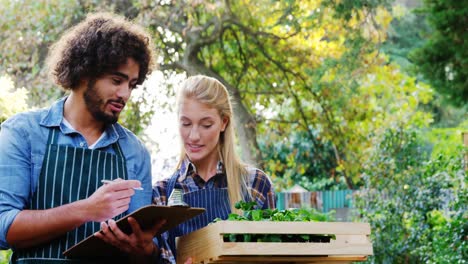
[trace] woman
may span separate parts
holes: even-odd
[[[248,166],[241,162],[235,151],[235,139],[232,107],[227,89],[217,80],[208,76],[196,75],[188,78],[183,84],[178,92],[177,101],[179,124],[179,131],[182,145],[182,149],[176,172],[168,179],[160,181],[153,189],[153,202],[157,204],[172,204],[170,196],[175,189],[183,194],[183,201],[192,207],[201,207],[206,209],[205,213],[188,221],[165,233],[168,245],[161,245],[161,256],[167,260],[174,261],[175,249],[175,238],[204,227],[216,218],[227,219],[229,213],[237,211],[234,207],[239,200],[255,201],[258,209],[275,208],[274,192],[269,177],[261,170]]]

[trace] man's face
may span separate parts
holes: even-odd
[[[117,122],[119,116],[137,83],[139,71],[139,65],[132,59],[127,59],[127,63],[122,65],[114,71],[106,74],[94,80],[88,81],[88,86],[84,94],[84,100],[88,110],[96,120],[108,124],[112,124]]]

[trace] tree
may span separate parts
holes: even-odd
[[[272,141],[287,138],[295,131],[303,133],[309,139],[311,148],[322,149],[324,143],[329,144],[333,152],[332,161],[323,161],[337,166],[333,170],[338,178],[343,177],[350,189],[360,182],[360,164],[372,147],[372,140],[397,121],[408,126],[413,123],[420,124],[427,122],[427,116],[417,111],[417,105],[430,99],[430,92],[427,86],[404,74],[382,54],[376,48],[386,38],[385,31],[392,18],[386,0],[322,1],[200,1],[135,1],[99,2],[83,0],[70,7],[79,17],[87,10],[117,10],[147,26],[154,32],[156,44],[161,53],[161,70],[168,75],[178,72],[185,72],[191,75],[201,73],[217,78],[227,86],[234,101],[240,146],[246,160],[255,163],[262,163],[264,159],[259,151],[257,137],[266,135]],[[134,118],[127,119],[142,126],[136,111],[132,111]],[[60,18],[65,21],[72,21],[69,11]],[[316,140],[316,133],[325,141]],[[42,3],[41,8],[53,8]],[[30,73],[30,67],[23,72]]]
[[[437,90],[446,97],[449,101],[458,106],[465,106],[468,99],[468,31],[466,27],[468,23],[468,1],[464,0],[424,0],[424,7],[419,11],[426,15],[429,23],[433,27],[434,31],[423,47],[414,52],[411,57],[415,64],[419,66],[419,70],[432,85]]]
[[[50,104],[53,100],[64,93],[59,89],[52,89],[53,85],[48,79],[44,66],[44,60],[47,54],[48,47],[64,30],[72,25],[83,16],[83,12],[79,11],[78,7],[75,2],[69,1],[65,2],[56,0],[51,1],[1,1],[0,16],[2,17],[0,25],[0,74],[6,74],[12,77],[16,87],[24,87],[29,91],[28,106],[42,106]],[[67,12],[73,9],[72,16]]]
[[[389,126],[396,122],[422,124],[427,122],[427,116],[417,111],[417,105],[430,99],[429,88],[401,72],[397,66],[388,62],[388,58],[379,52],[377,47],[386,37],[385,31],[392,18],[385,0],[323,1],[214,1],[105,1],[97,3],[89,0],[83,0],[68,7],[75,12],[64,11],[57,1],[45,2],[31,1],[24,10],[40,8],[41,18],[33,17],[28,26],[1,26],[8,31],[4,35],[22,34],[32,39],[21,44],[35,43],[47,38],[48,44],[76,20],[80,20],[86,11],[105,10],[118,11],[149,27],[156,35],[155,40],[160,52],[161,69],[168,77],[178,72],[193,74],[201,73],[217,78],[227,86],[234,101],[239,140],[244,159],[253,163],[262,163],[264,159],[259,151],[257,136],[265,136],[269,140],[277,140],[286,137],[294,131],[303,132],[310,141],[310,148],[323,149],[322,144],[329,144],[333,151],[332,162],[323,158],[320,162],[337,165],[329,173],[344,178],[350,189],[360,182],[360,164],[372,146],[370,142]],[[11,71],[19,81],[30,78],[36,82],[43,79],[42,59],[37,59],[33,65],[25,62],[44,56],[20,57],[11,43],[7,43],[12,50],[5,51],[6,71]],[[130,129],[138,132],[149,122],[155,97],[151,98],[144,92],[134,99],[133,108],[126,112],[131,117],[122,119]],[[10,21],[14,21],[20,9],[18,2],[8,2],[5,13]],[[38,39],[37,23],[47,33],[49,22],[60,27]],[[34,54],[34,45],[30,45],[26,54]],[[317,133],[324,141],[315,139]],[[60,19],[66,22],[59,24]]]
[[[425,14],[417,11],[414,6],[407,3],[407,9],[403,6],[397,5],[392,8],[393,19],[387,32],[387,38],[381,46],[380,50],[389,56],[391,62],[397,63],[407,74],[417,76],[419,80],[427,81],[418,72],[418,65],[410,60],[410,56],[416,49],[420,49],[427,41],[428,36],[431,36],[433,31],[427,21]],[[464,105],[458,107],[449,102],[436,90],[434,94],[434,99],[421,107],[426,111],[431,112],[434,120],[431,124],[431,127],[455,127],[460,123],[467,119],[467,109]],[[422,6],[422,2],[418,5]]]
[[[201,73],[215,77],[223,82],[229,89],[235,102],[239,135],[244,157],[254,161],[262,161],[256,140],[257,132],[263,133],[272,129],[288,135],[295,128],[312,135],[313,124],[320,126],[324,136],[334,145],[336,162],[343,169],[339,172],[345,174],[348,169],[344,162],[354,163],[347,133],[342,127],[345,120],[343,109],[349,106],[349,100],[358,86],[358,80],[367,74],[372,65],[387,63],[373,51],[373,47],[385,37],[381,30],[388,22],[388,14],[378,6],[384,5],[385,1],[349,1],[342,3],[327,1],[278,2],[274,1],[213,2],[209,1],[161,2],[157,8],[154,4],[142,5],[138,17],[159,35],[159,46],[164,53],[163,70],[185,71],[190,74]],[[272,109],[277,114],[273,119],[263,119],[257,113],[259,108]],[[351,188],[354,180],[345,176]],[[354,97],[357,103],[363,101]]]
[[[23,88],[19,89],[15,89],[13,82],[10,77],[6,76],[0,76],[0,124],[8,118],[16,113],[27,110],[26,98],[27,96],[27,91]]]
[[[468,255],[466,237],[468,233],[468,192],[466,188],[466,174],[463,168],[463,150],[459,136],[454,141],[439,137],[437,141],[439,148],[446,152],[444,146],[449,145],[457,150],[448,154],[433,152],[431,159],[424,147],[424,140],[418,132],[407,129],[396,128],[388,130],[380,142],[376,142],[376,147],[369,159],[363,163],[365,186],[360,191],[356,198],[355,204],[359,212],[359,218],[371,224],[374,255],[370,257],[370,263],[465,263]]]
[[[16,87],[25,87],[28,91],[27,103],[29,107],[46,107],[66,93],[54,85],[50,80],[43,64],[48,51],[48,47],[67,29],[83,19],[87,11],[97,10],[110,11],[117,9],[126,10],[128,17],[132,15],[131,1],[92,1],[63,1],[59,0],[43,1],[28,0],[18,1],[11,1],[6,0],[1,1],[0,14],[1,19],[0,26],[0,75],[7,75],[11,76]],[[133,96],[122,115],[121,120],[125,126],[137,134],[141,133],[150,121],[153,111],[153,105],[155,98],[149,98],[144,92]],[[144,84],[141,89],[148,89]]]
[[[318,131],[314,131],[314,139],[310,139],[308,134],[303,131],[293,132],[287,137],[285,137],[281,140],[270,140],[276,136],[259,136],[259,142],[260,148],[264,156],[265,162],[265,168],[275,180],[275,188],[279,190],[285,190],[296,184],[301,186],[310,191],[337,190],[346,189],[346,183],[342,176],[335,172],[337,164],[333,163],[335,161],[333,148],[330,143],[321,139]],[[312,142],[321,142],[318,145]]]
[[[413,72],[414,65],[410,62],[409,57],[411,51],[424,45],[426,36],[430,34],[431,30],[423,14],[413,12],[414,9],[408,9],[403,6],[395,5],[392,10],[393,18],[388,29],[386,40],[381,44],[381,49],[385,54],[389,55],[391,61],[399,64],[406,72]]]

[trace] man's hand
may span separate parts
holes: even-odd
[[[150,228],[146,230],[141,229],[137,221],[133,218],[129,216],[128,221],[132,229],[132,233],[128,235],[124,233],[119,229],[114,220],[107,221],[107,223],[103,222],[101,224],[101,231],[95,233],[95,236],[131,255],[150,256],[154,253],[158,253],[159,250],[153,241],[154,236],[156,235],[166,221],[167,220],[161,220],[157,222]]]
[[[46,210],[24,210],[20,211],[11,225],[7,235],[7,240],[10,245],[19,248],[25,248],[38,245],[42,243],[47,242],[89,221],[105,221],[128,210],[131,196],[136,192],[132,189],[142,186],[140,182],[136,180],[126,180],[118,179],[97,189],[89,198]]]
[[[135,193],[133,188],[137,188],[141,186],[140,182],[136,180],[123,180],[119,179],[107,184],[106,184],[97,189],[90,197],[84,200],[86,207],[86,212],[89,217],[89,221],[93,221],[98,222],[105,221],[122,213],[128,210],[131,198]]]

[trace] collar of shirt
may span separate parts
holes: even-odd
[[[180,182],[184,181],[188,176],[192,176],[198,175],[196,167],[187,157],[182,161],[180,169],[181,174],[179,175],[178,180]],[[226,174],[224,172],[224,166],[222,162],[218,160],[217,166],[216,175],[222,174]]]
[[[64,97],[53,104],[49,109],[47,113],[40,122],[40,126],[51,127],[59,127],[63,134],[80,133],[73,128],[65,125],[63,121],[64,117],[63,114],[64,104],[67,98],[68,97]],[[105,133],[106,138],[103,142],[99,142],[101,143],[106,145],[112,144],[116,142],[120,139],[124,138],[127,136],[125,132],[121,126],[117,123],[106,126]]]

